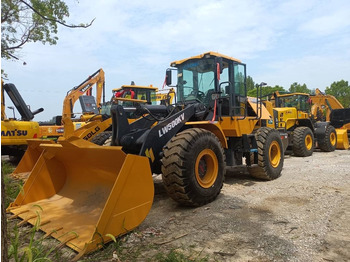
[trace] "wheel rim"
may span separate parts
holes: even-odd
[[[210,188],[215,182],[217,178],[218,170],[218,160],[215,153],[212,150],[208,149],[204,149],[204,150],[200,152],[196,160],[195,167],[195,171],[196,179],[200,186],[204,188]]]
[[[330,142],[333,147],[336,143],[336,136],[334,132],[333,131],[330,135]]]
[[[308,134],[307,136],[306,134],[305,141],[305,145],[307,150],[311,150],[313,143],[312,138],[310,134]]]
[[[269,157],[271,166],[274,168],[278,167],[279,164],[281,159],[281,152],[279,144],[277,141],[273,141],[270,145],[269,150]]]

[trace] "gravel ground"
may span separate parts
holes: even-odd
[[[175,249],[187,253],[191,256],[208,257],[210,261],[350,261],[350,151],[337,151],[328,153],[320,152],[314,152],[313,156],[304,158],[290,156],[286,156],[282,176],[276,180],[265,182],[251,179],[244,168],[229,169],[223,189],[217,200],[205,206],[196,209],[180,207],[165,194],[161,182],[156,184],[156,196],[151,212],[136,232],[131,234],[126,241],[126,246],[141,243],[144,247],[148,244],[157,246],[157,248],[142,251],[138,260],[142,261],[153,256],[157,252]]]
[[[338,150],[330,153],[314,152],[313,156],[305,158],[286,156],[282,176],[274,181],[261,181],[251,178],[243,167],[228,170],[222,192],[214,202],[198,208],[187,208],[180,206],[168,197],[159,176],[155,178],[156,193],[152,209],[144,222],[135,230],[122,239],[122,253],[118,253],[122,261],[154,261],[157,254],[167,254],[172,250],[179,252],[196,261],[205,258],[209,261],[317,261],[350,261],[350,151]],[[83,261],[118,261],[104,251],[100,250]],[[70,249],[66,248],[67,258],[74,255]]]

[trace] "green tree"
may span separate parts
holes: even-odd
[[[263,97],[273,94],[276,91],[280,91],[285,92],[286,90],[282,87],[277,85],[273,87],[269,86],[263,86],[261,89],[262,98]],[[248,92],[248,96],[255,97],[257,96],[257,87],[255,87],[255,88],[249,91]]]
[[[348,81],[343,80],[339,80],[341,81],[334,82],[329,86],[331,87],[326,87],[325,92],[327,94],[335,96],[341,104],[345,107],[350,107],[350,87]]]
[[[73,28],[80,27],[84,28],[88,27],[92,24],[93,20],[88,24],[71,25],[67,25],[64,18],[69,17],[69,10],[64,1],[58,0],[1,0],[1,57],[5,59],[17,59],[17,53],[26,43],[35,42],[47,43],[53,45],[57,43],[58,24],[67,27]]]
[[[289,92],[294,93],[305,93],[310,94],[311,92],[311,90],[307,88],[306,84],[300,85],[299,83],[295,82],[292,84],[291,85],[289,89]]]
[[[254,89],[255,85],[255,84],[252,77],[248,75],[246,81],[247,91],[249,91],[253,89]]]

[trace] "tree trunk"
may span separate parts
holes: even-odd
[[[8,243],[7,225],[7,221],[5,208],[5,192],[4,175],[2,171],[1,172],[1,261],[3,262],[7,262],[8,260],[8,248],[7,241]]]

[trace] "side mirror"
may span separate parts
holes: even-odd
[[[171,69],[167,69],[166,72],[166,77],[165,82],[167,86],[171,86],[172,80],[172,71]]]

